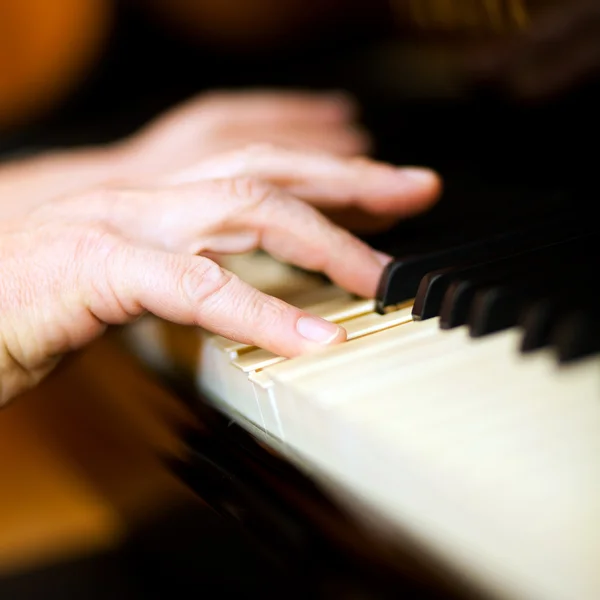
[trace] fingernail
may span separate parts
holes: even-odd
[[[340,328],[336,325],[325,320],[314,317],[301,317],[297,322],[297,331],[307,340],[321,344],[329,344],[340,334]]]
[[[377,261],[383,266],[385,266],[393,260],[393,257],[387,254],[378,251],[374,251],[373,253]]]
[[[434,171],[426,168],[414,167],[406,167],[398,169],[398,172],[401,177],[406,180],[407,179],[420,185],[427,184],[431,184],[437,177]]]

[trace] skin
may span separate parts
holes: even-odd
[[[37,383],[54,368],[64,354],[84,346],[103,333],[108,325],[129,323],[147,311],[176,323],[196,326],[291,357],[346,340],[343,329],[257,291],[218,265],[218,256],[261,248],[280,260],[327,274],[336,284],[359,295],[372,296],[388,257],[377,253],[328,218],[318,209],[357,207],[387,223],[430,207],[440,193],[440,179],[427,169],[399,168],[358,157],[366,147],[366,138],[351,125],[353,109],[348,100],[337,97],[266,93],[214,95],[194,100],[155,121],[133,137],[104,148],[56,154],[8,164],[0,171],[0,198],[10,199],[0,206],[0,262],[3,271],[0,292],[0,400],[3,404]]]

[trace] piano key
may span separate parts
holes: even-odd
[[[518,321],[520,304],[519,295],[514,288],[494,287],[490,289],[481,290],[476,293],[469,314],[468,322],[469,332],[472,337],[479,337],[509,328]]]
[[[329,301],[304,306],[293,303],[296,306],[303,309],[312,314],[332,322],[342,322],[374,312],[374,301],[370,299],[366,299],[354,298],[347,294],[346,295]]]
[[[265,428],[273,424],[268,415],[263,415],[261,407],[247,379],[247,374],[233,367],[231,362],[260,351],[254,346],[234,342],[223,337],[205,334],[201,355],[198,361],[202,375],[201,384],[205,392],[216,402],[220,402],[219,398],[236,398],[236,405],[239,411],[261,427]],[[334,286],[321,284],[320,288],[290,295],[288,299],[291,303],[308,310],[318,315],[332,320],[343,319],[356,315],[360,315],[373,309],[373,301],[360,299]]]
[[[234,273],[244,281],[265,293],[279,297],[286,295],[302,293],[310,289],[322,288],[323,284],[322,279],[317,275],[296,269],[289,265],[280,262],[264,252],[252,252],[238,255],[229,255],[221,257],[221,263],[223,267]]]
[[[527,353],[545,347],[550,343],[552,330],[558,318],[567,308],[567,300],[563,301],[553,298],[546,298],[538,300],[527,307],[524,311],[520,321],[520,325],[524,332],[522,338],[520,348],[521,352]]]
[[[283,295],[285,300],[297,307],[328,320],[336,321],[341,320],[372,311],[374,306],[374,301],[356,298],[347,292],[332,285],[322,285],[321,287],[298,294]],[[214,336],[212,343],[222,351],[234,357],[256,347],[251,345],[233,341],[221,336]]]
[[[276,382],[280,385],[287,385],[287,381],[304,379],[314,376],[319,373],[328,374],[336,373],[339,377],[346,373],[349,379],[354,379],[347,367],[352,370],[363,361],[370,361],[376,356],[376,361],[385,361],[385,356],[395,355],[399,348],[411,344],[417,344],[425,339],[439,336],[438,325],[435,320],[431,320],[426,323],[420,324],[411,321],[389,329],[378,332],[375,336],[367,336],[355,339],[352,343],[341,344],[329,348],[318,355],[318,360],[315,360],[315,355],[307,354],[269,367],[261,372],[268,377],[271,382]],[[263,384],[268,380],[263,379]]]
[[[592,309],[577,309],[573,310],[562,318],[551,334],[552,344],[556,347],[560,362],[565,363],[583,358],[600,351],[600,318],[597,312],[599,304]]]
[[[281,356],[266,350],[259,348],[237,358],[233,360],[231,364],[246,373],[260,370],[277,363],[286,360],[286,357]]]
[[[522,314],[519,324],[524,331],[520,348],[523,353],[531,352],[551,344],[553,332],[561,318],[574,308],[574,299],[584,292],[570,289],[538,300],[529,305]]]
[[[230,356],[213,346],[197,377],[198,389],[209,389],[210,400],[252,432],[263,430],[267,439],[358,516],[382,519],[386,531],[408,532],[446,563],[494,595],[507,599],[560,600],[566,597],[595,600],[600,589],[597,561],[600,543],[594,524],[600,519],[600,402],[600,334],[588,308],[600,306],[592,289],[596,275],[590,255],[572,256],[533,273],[534,290],[546,293],[543,300],[566,299],[560,313],[550,320],[556,346],[577,349],[580,358],[558,366],[552,347],[523,355],[520,351],[522,332],[517,328],[473,339],[465,326],[442,332],[438,318],[403,322],[312,354],[273,363],[257,371],[245,371],[232,365]],[[528,280],[508,270],[487,281],[503,293]],[[580,308],[589,312],[578,323],[564,319]],[[559,336],[558,322],[574,335],[571,340]],[[448,265],[450,269],[464,269],[472,258]],[[220,373],[210,372],[210,359],[217,363]],[[345,328],[363,316],[343,321]],[[580,267],[566,264],[575,256]],[[485,288],[479,280],[476,292]]]
[[[450,310],[448,306],[443,308],[444,302],[450,303],[457,302],[458,306],[454,308],[453,326],[466,324],[469,309],[476,290],[474,286],[481,286],[518,275],[522,269],[519,265],[519,259],[512,258],[508,261],[488,262],[462,267],[452,267],[431,272],[426,275],[421,281],[413,309],[413,319],[422,320],[442,315],[443,310]],[[465,285],[459,286],[462,281]],[[449,297],[444,298],[447,292]],[[452,292],[447,291],[452,288]]]
[[[351,344],[340,344],[326,349],[316,354],[307,354],[271,365],[262,370],[248,373],[248,381],[252,386],[255,399],[260,406],[260,415],[267,431],[279,439],[285,440],[285,434],[281,426],[278,403],[281,399],[277,392],[290,380],[294,380],[319,372],[330,372],[344,373],[346,368],[350,369],[349,373],[356,373],[355,365],[360,364],[363,359],[377,355],[381,358],[394,352],[399,346],[417,342],[426,337],[437,334],[438,328],[437,323],[430,321],[416,328],[412,321],[401,326],[377,332],[377,340],[370,336],[355,339]],[[230,400],[235,406],[239,406],[239,397],[229,396]]]
[[[477,292],[470,311],[468,322],[471,336],[476,337],[496,332],[517,325],[520,321],[523,313],[531,303],[542,298],[554,298],[554,310],[547,311],[546,318],[549,322],[546,328],[550,330],[569,304],[574,307],[584,302],[589,305],[592,300],[593,293],[578,280],[578,268],[574,273],[562,274],[560,269],[550,265],[526,278],[521,278],[506,285],[494,287]]]
[[[478,337],[491,334],[517,325],[523,312],[529,303],[540,297],[547,289],[547,284],[552,282],[540,281],[524,282],[520,281],[506,286],[496,286],[480,290],[476,293],[469,311],[468,322],[469,332],[472,337]]]
[[[594,236],[585,235],[578,238],[546,246],[529,253],[514,255],[499,261],[485,263],[457,270],[455,278],[448,286],[443,298],[440,313],[440,323],[443,330],[467,324],[471,307],[476,294],[479,290],[496,286],[520,286],[521,294],[529,288],[533,294],[536,287],[540,290],[551,285],[568,270],[571,262],[597,240]],[[506,292],[508,298],[513,296]]]
[[[563,240],[577,238],[584,234],[591,225],[578,218],[565,216],[566,217],[553,217],[545,223],[538,223],[509,232],[427,252],[398,258],[387,266],[380,281],[376,296],[378,311],[385,312],[386,308],[415,297],[421,279],[429,272],[471,260],[486,261],[514,254],[521,251],[542,247]]]
[[[412,302],[408,305],[393,312],[383,315],[376,313],[367,314],[341,323],[347,333],[347,340],[348,342],[357,338],[373,334],[384,329],[397,326],[403,323],[409,323],[412,319]],[[286,358],[262,349],[257,349],[242,355],[232,361],[233,365],[245,372],[249,372],[263,369],[276,363],[286,360]]]
[[[426,274],[420,282],[415,299],[413,311],[413,318],[421,320],[439,316],[444,295],[453,280],[469,278],[471,276],[481,274],[485,276],[491,274],[493,278],[500,279],[500,275],[493,275],[501,272],[506,274],[523,272],[528,266],[533,264],[552,265],[554,276],[558,270],[557,263],[563,264],[575,255],[579,257],[590,251],[592,247],[599,245],[595,235],[582,234],[580,238],[574,241],[547,245],[541,248],[536,248],[519,251],[515,248],[513,254],[489,260],[473,260],[466,263],[432,271]]]
[[[421,280],[418,287],[413,308],[413,319],[421,321],[439,316],[439,314],[443,297],[456,272],[456,267],[448,267],[427,273]]]
[[[584,526],[598,519],[600,405],[597,401],[600,382],[600,360],[590,362],[573,371],[557,369],[550,353],[536,353],[524,361],[517,351],[519,333],[514,330],[479,340],[469,340],[463,328],[433,336],[420,345],[408,345],[398,353],[385,352],[360,361],[360,377],[348,377],[348,371],[324,371],[284,382],[280,390],[279,415],[286,441],[311,465],[318,465],[372,504],[372,511],[381,512],[411,530],[442,556],[457,561],[462,572],[485,579],[492,570],[518,589],[505,590],[506,597],[562,598],[569,587],[584,582],[588,590],[599,589],[592,560],[573,560],[573,548],[598,551],[598,537]],[[568,574],[548,583],[548,563],[569,565]],[[415,323],[397,328],[399,334],[410,326],[417,328],[422,324]],[[569,540],[569,544],[548,543],[555,539]],[[572,392],[578,406],[573,413]]]

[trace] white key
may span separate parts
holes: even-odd
[[[248,357],[266,355],[271,362],[274,356],[275,362],[284,358],[253,347],[229,341],[219,336],[209,336],[204,341],[202,361],[196,384],[214,400],[230,403],[232,408],[265,430],[277,422],[270,400],[265,406],[261,405],[252,384],[248,379],[248,374],[255,369],[237,369],[232,366],[248,361]],[[362,315],[375,307],[372,300],[357,299],[334,286],[324,285],[320,288],[292,296],[290,301],[316,315],[330,320],[343,321],[357,315]]]
[[[374,334],[374,333],[412,321],[411,311],[413,306],[408,306],[399,310],[382,315],[375,313],[366,314],[350,320],[339,323],[346,329],[348,341]],[[232,361],[232,364],[241,370],[247,373],[265,368],[288,359],[265,350],[259,349],[242,355]],[[316,353],[315,356],[320,355],[320,353]]]
[[[350,379],[323,372],[288,384],[277,399],[286,441],[309,460],[336,476],[392,519],[408,527],[444,557],[452,557],[455,565],[488,586],[501,585],[504,593],[534,598],[564,598],[568,589],[577,590],[577,598],[591,598],[600,589],[595,561],[600,555],[600,537],[596,527],[600,520],[600,360],[559,370],[548,353],[525,357],[516,352],[517,331],[472,341],[460,330],[429,336],[396,352],[360,360],[361,375]]]

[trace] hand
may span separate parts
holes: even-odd
[[[161,116],[117,147],[129,175],[141,176],[163,174],[193,165],[197,161],[221,152],[259,143],[267,143],[293,149],[318,150],[346,156],[366,154],[371,146],[368,135],[353,122],[357,109],[349,97],[339,94],[321,94],[275,91],[250,91],[246,92],[213,92],[196,97]]]
[[[205,255],[243,252],[260,247],[281,260],[310,270],[323,271],[337,284],[357,294],[372,297],[388,257],[379,254],[330,221],[309,204],[294,197],[289,189],[331,205],[357,203],[381,214],[412,212],[432,204],[439,191],[439,180],[428,171],[406,171],[365,160],[353,160],[261,148],[254,158],[249,151],[241,164],[232,159],[233,153],[203,164],[204,171],[195,173],[193,183],[165,184],[156,188],[124,187],[103,188],[48,202],[28,215],[4,222],[0,227],[0,263],[2,267],[2,286],[0,290],[0,401],[5,402],[42,379],[65,353],[81,347],[101,334],[108,324],[125,324],[147,311],[176,323],[199,326],[241,342],[254,344],[288,357],[345,340],[345,330],[255,290],[221,268]]]
[[[491,84],[500,86],[518,99],[540,100],[563,92],[600,72],[600,4],[595,0],[566,0],[550,6],[534,18],[530,29],[508,43],[493,44],[486,49],[482,49],[470,62],[478,77]]]
[[[192,165],[208,156],[252,143],[275,143],[289,148],[319,150],[346,156],[364,154],[369,148],[368,136],[352,123],[355,109],[349,100],[339,95],[315,94],[295,92],[248,92],[244,93],[214,93],[201,95],[159,117],[140,131],[126,139],[108,146],[49,153],[26,160],[13,161],[0,166],[0,219],[24,214],[52,198],[114,181],[143,181],[149,178],[163,177]]]
[[[263,144],[250,146],[199,161],[190,168],[169,174],[165,177],[145,178],[160,185],[187,183],[216,178],[257,177],[283,188],[293,195],[311,203],[339,224],[356,232],[372,233],[389,227],[400,218],[406,218],[427,210],[439,197],[441,185],[439,178],[428,169],[406,167],[400,170],[383,165],[377,165],[368,159],[355,158],[344,161],[333,155],[321,152],[296,151]],[[353,180],[353,186],[348,187]]]

